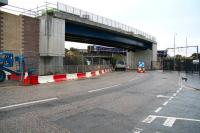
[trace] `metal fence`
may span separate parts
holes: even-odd
[[[174,62],[174,59],[164,59],[163,62],[163,70],[165,71],[169,70],[170,71],[184,71],[188,73],[190,72],[191,73],[199,73],[200,75],[200,62],[196,60],[196,61],[198,62],[194,62],[195,60],[193,59],[176,59]]]
[[[104,69],[112,69],[112,66],[110,65],[66,65],[62,66],[50,66],[40,67],[40,70],[43,70],[42,75],[50,75],[57,74],[72,73],[88,72]]]
[[[163,62],[161,61],[152,61],[151,64],[151,70],[163,70]]]

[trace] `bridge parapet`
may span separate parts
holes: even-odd
[[[155,37],[144,32],[131,27],[121,23],[114,20],[109,19],[89,12],[66,5],[58,2],[57,4],[57,8],[59,12],[60,11],[71,14],[75,15],[79,17],[87,20],[90,21],[101,24],[114,28],[121,30],[125,32],[128,32],[130,34],[134,34],[132,35],[137,36],[145,38],[152,41],[156,41],[155,38]]]

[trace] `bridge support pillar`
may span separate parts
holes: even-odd
[[[127,51],[126,54],[126,63],[128,68],[133,69],[134,63],[134,52],[132,51]]]
[[[130,51],[128,52],[127,50],[127,62],[126,60],[128,67],[129,65],[131,69],[137,69],[137,65],[140,60],[145,62],[145,69],[150,70],[151,68],[151,62],[153,61],[157,61],[157,44],[152,44],[152,49],[141,50],[137,50],[134,52]]]
[[[40,57],[39,74],[41,75],[45,74],[62,73],[63,71],[63,58],[65,54],[65,44],[64,46],[65,38],[65,20],[60,19],[51,17],[51,16],[46,15],[48,16],[44,16],[40,17],[40,39],[39,43],[40,47]]]

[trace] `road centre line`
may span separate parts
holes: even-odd
[[[122,84],[118,84],[116,85],[110,86],[98,89],[87,91],[90,93],[100,91],[111,88],[116,87],[121,85]]]
[[[16,107],[28,105],[39,103],[42,103],[55,100],[59,99],[56,97],[54,98],[52,98],[40,100],[34,101],[23,103],[11,105],[2,107],[0,107],[0,110],[11,108]]]
[[[156,109],[155,112],[158,113],[161,109],[162,111],[162,107],[160,107]]]

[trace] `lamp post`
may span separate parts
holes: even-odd
[[[176,44],[175,41],[176,43],[176,38],[175,38],[177,34],[176,32],[174,35],[174,72],[175,70],[175,50]]]

